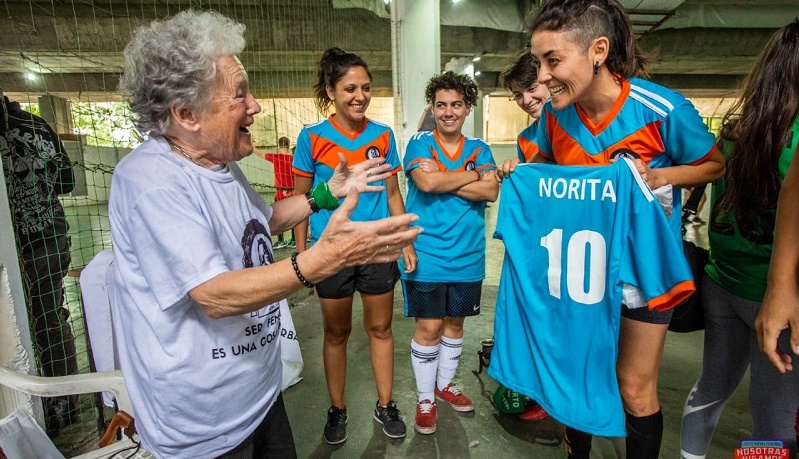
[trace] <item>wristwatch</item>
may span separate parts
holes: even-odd
[[[305,193],[305,196],[310,208],[313,213],[316,213],[320,210],[314,198],[309,191],[309,192]]]

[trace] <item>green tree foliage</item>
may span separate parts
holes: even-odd
[[[72,115],[76,133],[86,135],[88,145],[119,147],[134,147],[141,142],[131,120],[131,114],[126,103],[116,102],[107,102],[105,103],[72,103]]]
[[[80,102],[71,104],[73,121],[75,133],[86,136],[86,144],[94,146],[121,147],[133,148],[142,142],[133,125],[127,104],[119,102]],[[23,109],[41,117],[38,104],[23,104]]]

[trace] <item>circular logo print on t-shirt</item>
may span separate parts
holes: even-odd
[[[469,161],[465,164],[464,169],[467,171],[475,170],[476,166],[474,161]]]
[[[366,149],[365,156],[367,160],[377,158],[381,156],[380,152],[378,148],[374,146],[371,146]]]
[[[247,268],[266,265],[274,263],[271,244],[271,240],[265,226],[255,219],[249,221],[244,231],[241,242],[243,250],[243,267]]]

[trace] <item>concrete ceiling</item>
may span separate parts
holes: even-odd
[[[375,95],[391,95],[391,24],[382,8],[383,0],[63,0],[1,0],[0,13],[0,87],[8,94],[63,94],[75,100],[118,100],[116,85],[123,64],[121,53],[136,27],[191,6],[215,9],[247,25],[247,48],[240,58],[249,72],[256,97],[309,97],[316,64],[323,50],[334,45],[361,55],[371,67]],[[651,67],[652,79],[693,97],[730,97],[774,30],[799,15],[799,0],[742,1],[738,0],[627,0],[622,2],[631,14],[643,48],[654,56]],[[482,55],[475,68],[481,71],[478,81],[485,92],[497,91],[497,74],[524,48],[530,37],[520,29],[524,14],[539,3],[535,0],[479,0],[461,0],[460,4],[475,2],[472,7],[512,8],[499,18],[516,17],[516,22],[501,19],[486,27],[480,16],[465,11],[459,16],[448,0],[442,0],[441,65],[453,58]],[[372,8],[340,8],[348,3],[356,5],[366,1]]]

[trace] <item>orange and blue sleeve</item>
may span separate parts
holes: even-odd
[[[292,172],[298,176],[310,178],[314,176],[315,170],[314,162],[311,149],[310,135],[306,129],[303,129],[299,134],[292,165]]]
[[[651,309],[665,310],[675,306],[695,290],[693,276],[685,257],[682,244],[673,231],[657,199],[650,199],[651,191],[634,187],[631,197],[633,208],[629,220],[630,229],[627,235],[626,247],[620,265],[620,279],[639,288]]]
[[[482,172],[486,170],[496,170],[496,162],[493,156],[491,148],[487,144],[483,144],[481,149],[478,153],[476,163],[478,172]]]
[[[433,156],[428,145],[417,135],[411,138],[406,147],[404,158],[404,169],[407,175],[412,170],[418,167],[419,162],[424,159],[433,159]]]
[[[705,161],[713,152],[715,148],[715,138],[691,102],[686,99],[682,99],[667,116],[659,127],[664,144],[665,152],[678,164],[699,164]]]

